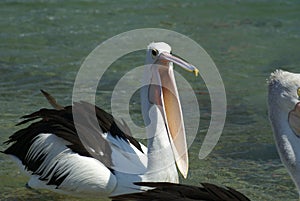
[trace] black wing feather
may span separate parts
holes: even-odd
[[[24,120],[16,125],[23,125],[32,122],[28,127],[19,130],[12,134],[5,143],[11,145],[2,153],[13,155],[20,159],[27,170],[31,171],[33,174],[42,175],[42,170],[39,168],[45,159],[45,155],[41,154],[34,158],[34,162],[26,156],[31,146],[37,138],[38,135],[42,133],[52,133],[70,143],[67,146],[74,152],[84,156],[96,158],[109,168],[112,167],[111,157],[111,150],[108,142],[102,137],[101,133],[108,132],[114,137],[122,138],[127,143],[132,143],[138,149],[143,152],[139,143],[132,137],[127,125],[123,125],[114,119],[112,115],[97,107],[89,103],[83,102],[78,103],[74,103],[73,106],[68,106],[58,109],[48,109],[44,108],[30,114],[22,117]],[[67,174],[62,175],[55,172],[52,177],[48,182],[49,185],[54,184],[58,186],[63,181]],[[73,114],[74,110],[79,115],[80,119],[75,128]],[[98,152],[106,153],[103,155],[96,155],[88,149],[92,149]],[[48,178],[49,174],[40,178],[42,180]],[[93,109],[96,113],[96,118],[94,116]],[[92,122],[94,118],[97,122]],[[128,133],[123,132],[128,130]],[[79,137],[78,133],[81,133]]]
[[[143,192],[128,194],[121,195],[112,197],[113,201],[130,201],[128,200],[135,201],[163,201],[167,200],[184,201],[249,201],[251,200],[241,193],[231,188],[227,187],[221,187],[213,184],[205,183],[201,183],[202,186],[194,186],[190,185],[178,184],[163,182],[137,182],[136,185],[145,186],[155,188]]]

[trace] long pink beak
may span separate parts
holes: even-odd
[[[186,138],[184,123],[180,101],[175,79],[172,65],[170,65],[170,61],[178,65],[187,71],[192,72],[197,76],[199,72],[197,68],[183,60],[166,52],[162,52],[158,57],[155,63],[158,67],[153,69],[153,76],[161,82],[161,89],[153,91],[151,99],[155,102],[162,106],[162,110],[164,114],[166,125],[168,131],[169,137],[174,155],[177,166],[184,178],[186,178],[188,173],[188,156]]]

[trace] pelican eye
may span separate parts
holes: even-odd
[[[156,57],[158,54],[158,50],[156,49],[152,49],[152,51],[151,52],[153,57]]]
[[[297,94],[299,101],[300,99],[300,86],[297,90]]]

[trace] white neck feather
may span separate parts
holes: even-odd
[[[144,86],[141,90],[141,95],[142,111],[147,133],[148,162],[147,173],[143,177],[143,181],[149,180],[173,182],[178,183],[178,175],[175,163],[174,155],[172,149],[163,116],[159,107],[150,103],[148,98],[149,90],[148,92],[149,86]]]
[[[290,128],[288,120],[288,116],[289,112],[281,109],[279,105],[273,104],[269,104],[269,117],[272,124],[274,136],[276,143],[277,149],[281,159],[287,169],[295,184],[297,188],[300,196],[300,143],[299,139]]]

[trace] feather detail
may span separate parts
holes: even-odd
[[[128,194],[117,196],[111,197],[113,201],[130,201],[128,200],[135,201],[154,201],[152,200],[159,201],[172,200],[179,201],[195,201],[199,200],[204,201],[249,201],[251,200],[241,193],[229,187],[221,187],[213,184],[205,183],[201,183],[202,186],[194,186],[181,184],[177,184],[164,182],[137,182],[134,184],[141,186],[147,187],[151,187],[151,188],[143,192]]]
[[[40,91],[41,91],[44,96],[45,96],[48,101],[54,108],[58,110],[62,110],[64,107],[58,104],[54,97],[50,95],[50,94],[45,91],[41,89]]]

